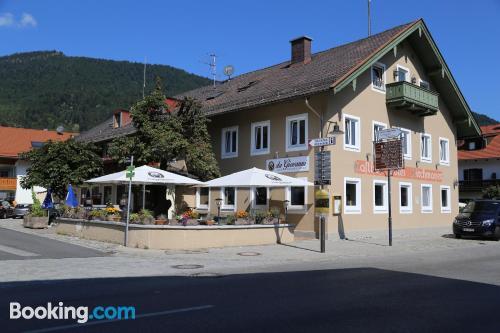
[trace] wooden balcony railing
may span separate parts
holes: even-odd
[[[485,188],[492,185],[500,185],[500,180],[498,179],[490,179],[488,180],[464,180],[459,182],[459,189],[462,191],[480,191]]]
[[[386,85],[386,104],[391,108],[405,110],[422,117],[436,114],[439,108],[438,101],[439,94],[435,92],[405,81],[391,83]]]
[[[0,190],[16,190],[17,184],[17,178],[7,177],[0,177]]]

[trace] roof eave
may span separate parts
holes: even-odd
[[[465,112],[466,116],[463,120],[468,123],[468,127],[472,126],[476,136],[481,135],[481,130],[472,114],[472,112],[449,69],[437,46],[423,20],[424,19],[419,19],[392,38],[392,40],[388,42],[373,53],[356,67],[352,69],[342,77],[331,85],[332,88],[335,94],[353,82],[357,77],[370,68],[371,65],[377,61],[384,55],[408,37],[413,33],[418,30],[420,35],[424,35],[427,39],[434,52],[434,53],[442,67],[443,75],[448,78],[452,85],[457,97]],[[458,129],[463,122],[456,122],[455,125]],[[469,138],[474,135],[468,135]],[[462,138],[466,136],[458,136]]]

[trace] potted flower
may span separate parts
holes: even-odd
[[[40,202],[36,196],[34,192],[32,192],[33,204],[29,213],[24,216],[23,221],[23,227],[37,229],[48,228],[49,216],[42,207]]]
[[[131,213],[129,219],[130,223],[139,224],[141,223],[141,218],[139,214],[137,213]]]
[[[104,210],[108,221],[119,221],[121,218],[120,214],[119,216],[120,211],[116,208],[107,206]]]
[[[162,214],[160,214],[160,215],[156,217],[155,224],[158,225],[164,225],[168,224],[168,220],[166,215]]]
[[[258,210],[254,210],[252,213],[253,220],[254,220],[256,224],[262,224],[267,217],[268,217],[268,213],[266,211]]]
[[[271,207],[268,213],[268,215],[264,222],[266,224],[279,224],[280,213],[281,213],[280,209],[277,207]]]
[[[155,224],[155,219],[153,215],[152,211],[151,211],[147,209],[141,209],[139,212],[140,217],[142,224]]]
[[[234,217],[236,218],[235,224],[240,225],[244,225],[251,224],[251,221],[248,212],[244,210],[238,210],[235,215]]]
[[[185,225],[198,225],[198,223],[199,213],[191,209],[187,209],[182,215],[181,220],[184,226]]]

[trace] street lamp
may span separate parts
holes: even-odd
[[[217,219],[217,221],[220,225],[220,212],[222,203],[222,199],[220,198],[216,198],[218,199],[215,199],[218,212]]]
[[[288,208],[290,201],[291,200],[286,200],[282,203],[284,204],[285,219],[285,223],[287,223],[287,214]]]

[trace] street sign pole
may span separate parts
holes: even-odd
[[[325,254],[326,250],[325,245],[326,233],[326,229],[325,216],[321,213],[319,218],[320,226],[320,252]],[[323,189],[323,185],[324,167],[323,158],[324,146],[323,144],[320,148],[321,155],[322,157],[320,167],[320,171],[321,183],[320,188]],[[320,119],[320,137],[323,138],[324,117],[322,112],[321,114]]]
[[[129,178],[128,195],[127,213],[126,222],[125,233],[124,246],[127,247],[128,241],[128,236],[130,217],[130,213],[131,193],[132,179],[134,175],[134,171],[133,164],[134,156],[132,155],[131,157],[129,169],[128,167],[127,170],[126,176]]]
[[[389,242],[389,246],[392,246],[392,208],[391,201],[392,203],[391,196],[391,170],[388,170],[388,222]]]

